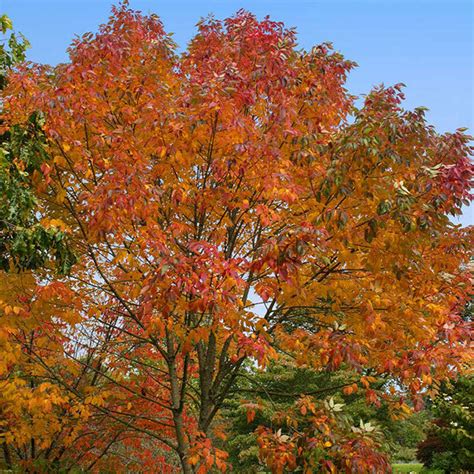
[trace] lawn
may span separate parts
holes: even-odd
[[[410,473],[415,472],[413,473],[430,474],[443,474],[443,471],[437,470],[428,469],[424,469],[422,463],[411,463],[409,464],[393,464],[392,466],[394,474],[405,473]]]
[[[420,463],[413,463],[409,464],[394,464],[392,465],[393,471],[394,474],[403,473],[408,473],[413,472],[417,473],[421,471],[423,467],[424,466]]]

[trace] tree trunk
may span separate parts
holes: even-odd
[[[182,469],[184,474],[192,474],[193,470],[188,460],[188,442],[184,428],[182,414],[184,405],[184,401],[182,398],[184,395],[184,390],[181,389],[178,376],[176,369],[176,364],[174,351],[175,351],[173,336],[167,332],[167,343],[168,353],[167,364],[170,377],[172,410],[177,444],[177,452],[180,459]],[[185,379],[183,374],[183,384]]]

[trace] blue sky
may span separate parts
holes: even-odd
[[[380,83],[391,84],[402,82],[406,84],[407,109],[422,105],[429,108],[428,118],[441,132],[467,126],[474,135],[474,80],[473,0],[239,0],[130,0],[131,7],[159,15],[164,23],[166,30],[174,33],[174,38],[182,50],[193,35],[198,18],[212,13],[220,19],[231,15],[240,8],[248,9],[260,17],[267,15],[297,29],[300,46],[307,49],[323,41],[332,41],[336,49],[360,65],[351,75],[348,84],[350,92],[356,94],[368,92],[372,86]],[[98,25],[106,21],[110,12],[111,0],[0,0],[0,13],[7,13],[14,22],[15,28],[25,34],[32,44],[28,59],[53,64],[67,60],[66,49],[75,35],[96,30]],[[474,206],[464,212],[462,223],[474,224]]]

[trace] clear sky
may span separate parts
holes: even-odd
[[[429,108],[428,118],[441,132],[467,126],[474,135],[474,67],[473,16],[474,2],[469,0],[202,0],[130,0],[130,6],[146,13],[155,13],[160,16],[168,32],[173,32],[175,40],[183,50],[195,31],[195,25],[199,18],[212,13],[220,19],[229,16],[242,7],[261,17],[267,15],[297,29],[300,46],[307,49],[323,41],[329,41],[349,59],[356,61],[360,65],[350,76],[348,87],[352,94],[367,93],[372,86],[383,82],[388,85],[402,82],[406,84],[407,109],[422,105]],[[107,20],[113,0],[0,0],[0,13],[7,13],[12,19],[16,29],[22,32],[32,44],[28,59],[39,62],[53,64],[67,60],[66,49],[75,35],[97,30],[97,26]],[[474,206],[464,212],[463,224],[474,224]]]

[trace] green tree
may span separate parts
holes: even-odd
[[[428,467],[444,470],[446,472],[460,472],[464,470],[471,470],[474,465],[474,452],[472,448],[474,444],[474,378],[471,374],[467,374],[454,381],[445,381],[441,386],[438,396],[434,399],[432,408],[433,420],[428,429],[427,438],[418,445],[418,458]],[[465,322],[471,323],[474,309],[472,298],[465,306],[462,316]]]
[[[75,260],[63,232],[54,225],[45,227],[41,222],[45,210],[38,207],[38,202],[32,191],[32,180],[41,173],[42,167],[49,159],[45,146],[45,140],[43,131],[44,119],[43,114],[35,112],[31,114],[27,126],[16,125],[6,130],[0,125],[0,268],[6,271],[14,269],[32,269],[42,267],[54,258],[60,273],[67,273]],[[0,46],[0,92],[6,86],[9,73],[17,66],[24,62],[29,43],[22,35],[12,32],[12,21],[4,14],[0,19],[0,30],[3,37]]]
[[[425,430],[430,416],[429,411],[425,410],[397,419],[392,418],[388,403],[382,403],[378,406],[367,403],[364,391],[360,390],[344,393],[341,389],[351,387],[361,376],[347,370],[340,370],[336,372],[319,371],[294,366],[287,358],[270,365],[266,370],[259,370],[254,367],[248,367],[247,373],[240,378],[235,397],[228,404],[223,417],[224,423],[229,424],[229,435],[225,443],[225,448],[230,454],[230,459],[237,472],[248,473],[259,472],[258,448],[256,442],[258,426],[284,427],[283,414],[290,412],[296,399],[302,395],[313,397],[322,401],[332,399],[339,405],[347,423],[357,429],[363,424],[370,423],[382,445],[382,449],[395,461],[411,461],[415,459],[417,444],[425,437]],[[377,383],[381,390],[389,386],[389,381],[380,379]]]
[[[0,29],[2,37],[0,43],[0,89],[3,89],[6,84],[8,72],[17,64],[23,62],[26,58],[26,50],[30,47],[29,43],[24,36],[20,34],[16,34],[12,31],[13,25],[11,19],[5,14],[0,17]]]
[[[447,382],[443,384],[441,391],[434,403],[433,410],[435,417],[428,431],[427,438],[418,445],[418,457],[427,467],[444,470],[446,472],[458,472],[471,469],[474,464],[474,453],[472,449],[474,442],[474,378],[470,376],[461,377],[454,382]]]

